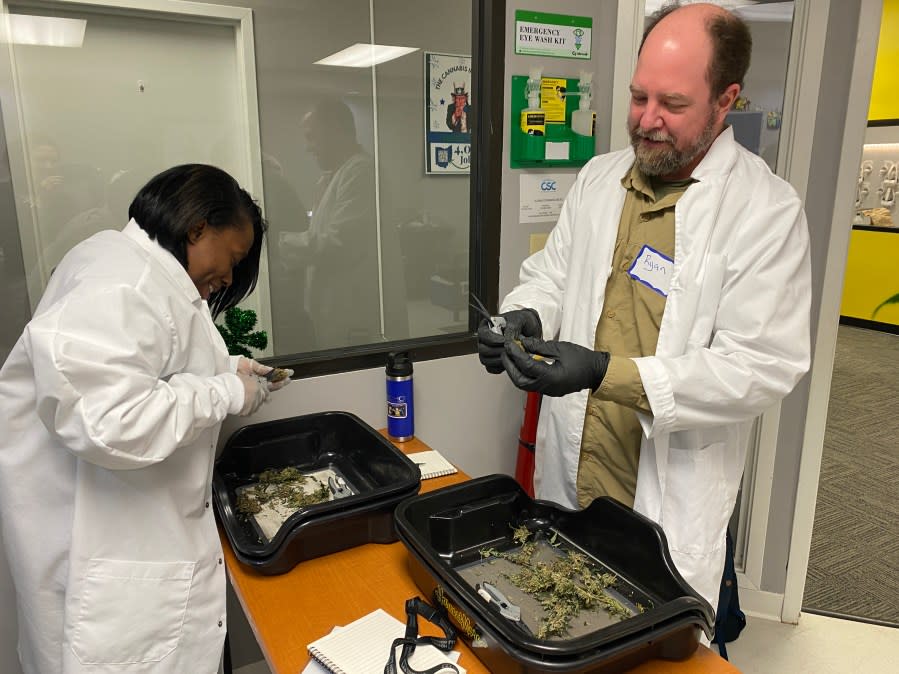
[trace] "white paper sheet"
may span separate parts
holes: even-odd
[[[536,222],[556,222],[561,211],[562,204],[576,178],[576,173],[520,173],[520,207],[519,222],[525,223]]]

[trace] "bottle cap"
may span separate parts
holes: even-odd
[[[413,365],[407,352],[392,352],[388,354],[386,372],[387,376],[396,377],[411,376],[413,372]]]

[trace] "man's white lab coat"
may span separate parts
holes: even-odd
[[[132,221],[122,232],[103,231],[75,247],[58,266],[33,317],[0,372],[0,522],[17,594],[20,655],[26,674],[217,672],[225,632],[225,572],[211,504],[211,478],[220,421],[243,406],[244,390],[207,307],[183,267]]]
[[[789,393],[809,367],[811,283],[807,224],[799,197],[788,184],[773,174],[761,159],[738,145],[729,127],[718,137],[693,173],[695,180],[675,206],[675,258],[655,355],[635,359],[654,415],[639,415],[643,430],[634,508],[663,526],[675,564],[686,580],[715,607],[723,568],[725,532],[741,479],[752,419]],[[500,311],[530,306],[540,314],[545,339],[560,339],[591,348],[602,309],[625,192],[620,182],[634,160],[631,148],[594,158],[580,172],[544,249],[523,262],[520,283],[505,299]],[[560,398],[544,397],[538,427],[535,484],[537,496],[575,509],[578,460],[588,392],[583,391]]]

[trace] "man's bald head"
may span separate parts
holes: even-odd
[[[745,75],[749,68],[752,46],[751,34],[744,21],[732,13],[716,5],[708,3],[698,3],[682,5],[678,2],[669,2],[651,16],[645,29],[638,54],[642,52],[651,34],[656,32],[653,42],[662,37],[683,37],[697,34],[701,29],[709,44],[707,78],[713,98],[722,94],[728,86],[735,83],[743,89]]]
[[[723,52],[738,42],[748,49],[751,43],[742,21],[720,7],[704,3],[684,6],[667,6],[653,20],[645,35],[631,82],[631,100],[628,118],[628,127],[638,166],[646,175],[660,176],[667,181],[688,178],[725,126],[725,118],[741,90],[741,82],[748,64],[748,51],[744,49],[745,57]]]

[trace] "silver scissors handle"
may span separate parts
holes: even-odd
[[[481,316],[487,320],[491,331],[501,336],[505,327],[505,319],[501,316],[495,316],[491,315],[479,298],[473,293],[473,292],[469,294],[475,303],[469,302],[469,305],[478,312]]]
[[[495,603],[499,609],[501,615],[509,619],[517,622],[521,622],[521,611],[520,607],[511,603],[500,590],[493,585],[485,582],[476,587],[477,591],[486,601]]]

